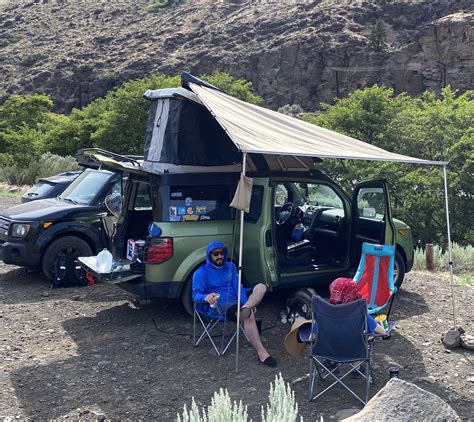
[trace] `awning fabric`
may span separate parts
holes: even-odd
[[[448,162],[430,161],[393,153],[372,145],[338,133],[265,108],[247,103],[208,86],[191,82],[187,84],[216,119],[240,151],[252,154],[264,154],[267,161],[271,160],[269,154],[299,160],[307,165],[306,157],[332,158],[426,164],[444,165]]]

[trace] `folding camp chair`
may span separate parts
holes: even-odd
[[[208,310],[209,306],[195,303],[194,308],[193,339],[194,346],[196,347],[207,338],[211,343],[215,352],[219,357],[223,356],[231,345],[237,335],[236,325],[236,321],[228,320],[224,314],[220,314],[217,316],[209,314]],[[197,340],[197,321],[201,322],[202,332]],[[221,334],[213,334],[217,331],[213,330],[218,326],[222,326]],[[213,338],[220,338],[221,342],[221,347],[218,347]],[[243,329],[243,325],[239,323],[239,329],[246,339],[247,338]]]
[[[395,250],[395,245],[382,245],[372,244],[364,242],[362,246],[362,253],[360,262],[356,273],[353,279],[357,286],[362,296],[367,303],[369,314],[376,314],[388,307],[387,318],[388,320],[395,293],[398,291],[394,284]]]
[[[341,385],[365,405],[368,401],[371,378],[371,361],[373,340],[369,340],[367,329],[367,306],[364,299],[359,299],[350,303],[334,305],[327,302],[318,296],[313,296],[312,303],[313,332],[316,332],[316,337],[310,348],[309,401],[314,400],[336,385]],[[365,395],[358,393],[348,385],[346,377],[352,373],[357,373],[361,379],[352,382],[365,381]],[[315,393],[316,376],[318,376],[321,386],[321,391]],[[333,383],[325,388],[323,384],[327,378]],[[361,367],[365,363],[365,370]]]

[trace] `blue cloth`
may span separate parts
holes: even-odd
[[[193,284],[192,297],[194,302],[198,305],[198,309],[210,317],[222,317],[228,307],[237,303],[238,295],[238,276],[237,269],[234,263],[227,261],[228,257],[228,253],[227,249],[223,243],[218,241],[208,243],[206,257],[206,263],[201,266],[193,275]],[[213,264],[210,257],[210,252],[214,249],[223,249],[225,253],[224,258],[224,263],[222,267],[218,267]],[[212,308],[205,301],[205,297],[211,293],[219,293],[220,297],[216,308]],[[241,291],[241,306],[247,302],[247,296],[244,288],[242,286]]]
[[[299,341],[304,342],[309,342],[310,340],[310,335],[311,331],[310,327],[310,323],[306,324],[303,324],[298,330],[298,337]],[[373,333],[377,325],[376,321],[372,316],[368,314],[367,317],[367,326],[368,332],[369,334]],[[313,332],[316,336],[317,332],[317,324],[315,323],[313,327]]]

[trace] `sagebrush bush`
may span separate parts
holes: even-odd
[[[219,392],[215,392],[210,405],[207,409],[203,408],[200,410],[193,397],[190,411],[188,411],[185,404],[183,413],[177,415],[177,422],[248,422],[247,406],[243,406],[241,402],[232,402],[227,390],[221,388]],[[270,384],[269,402],[265,412],[262,405],[262,422],[297,422],[298,406],[295,400],[294,392],[291,389],[289,384],[286,385],[280,373],[275,379],[275,384]]]
[[[470,245],[466,246],[462,246],[453,241],[452,247],[453,273],[474,272],[474,247]],[[433,245],[434,253],[434,259],[435,269],[438,271],[445,271],[449,270],[449,254],[448,250],[444,250],[438,245]],[[426,270],[426,259],[425,250],[422,248],[416,248],[415,252],[413,269],[420,271]]]
[[[63,172],[78,169],[79,167],[74,157],[70,156],[61,156],[47,152],[41,155],[40,160],[31,162],[27,168],[22,168],[16,165],[8,165],[0,168],[0,180],[11,185],[30,185],[35,184],[38,178],[47,177]]]

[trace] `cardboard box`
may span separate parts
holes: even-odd
[[[133,261],[136,257],[140,255],[145,245],[145,240],[128,239],[127,244],[127,249],[126,258],[129,260]]]

